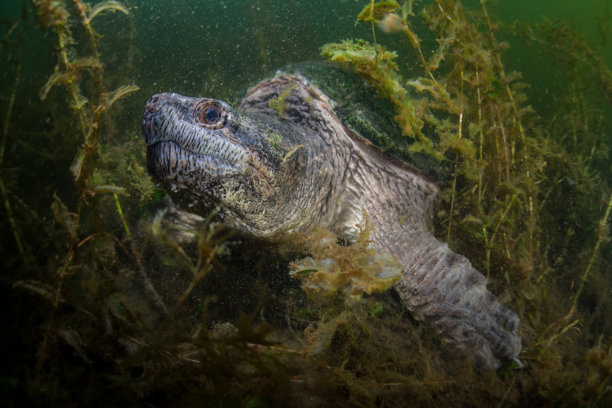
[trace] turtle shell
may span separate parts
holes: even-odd
[[[333,101],[334,112],[347,128],[357,135],[370,141],[386,154],[400,159],[419,169],[430,178],[437,181],[445,181],[448,176],[444,171],[440,163],[433,157],[423,153],[410,151],[410,147],[415,140],[403,134],[401,129],[395,118],[394,107],[390,100],[379,97],[376,91],[369,83],[358,76],[347,68],[326,62],[306,62],[299,64],[287,66],[279,71],[289,74],[301,74],[322,91]]]

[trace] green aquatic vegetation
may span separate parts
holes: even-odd
[[[153,183],[147,173],[144,165],[145,155],[138,140],[136,135],[131,135],[128,140],[120,144],[101,144],[98,159],[98,167],[93,171],[90,182],[91,187],[96,193],[106,193],[123,195],[127,197],[133,194],[139,201],[148,201],[152,199],[155,193],[155,188]]]
[[[597,240],[590,258],[589,259],[584,272],[580,279],[580,284],[574,296],[570,312],[577,307],[578,301],[581,294],[588,279],[591,269],[598,254],[601,244],[608,239],[609,233],[608,221],[610,213],[612,209],[612,194],[611,194],[603,216],[599,221],[596,232],[597,236]]]
[[[364,8],[358,16],[357,19],[361,21],[368,22],[379,22],[390,13],[395,11],[401,7],[396,1],[392,0],[388,0],[386,1],[380,1],[376,3],[372,1],[367,5]]]
[[[13,286],[32,290],[50,301],[50,312],[46,320],[34,373],[37,381],[43,381],[58,338],[72,346],[79,355],[84,356],[83,350],[78,332],[61,327],[62,314],[61,309],[67,300],[74,297],[74,281],[83,279],[91,268],[108,269],[116,255],[112,243],[116,239],[102,229],[96,230],[90,221],[96,218],[99,227],[107,222],[101,210],[106,205],[97,196],[110,196],[125,234],[130,237],[127,216],[120,203],[120,198],[129,197],[128,184],[114,185],[102,168],[99,132],[104,125],[105,115],[116,102],[138,90],[134,85],[121,86],[110,92],[106,90],[105,81],[104,63],[98,49],[100,37],[92,26],[93,19],[104,11],[119,11],[129,15],[128,9],[116,1],[97,5],[92,10],[87,3],[77,0],[70,2],[40,0],[32,3],[41,26],[54,34],[57,63],[53,73],[42,87],[39,95],[42,101],[55,97],[54,93],[59,86],[66,90],[67,99],[57,104],[57,117],[61,117],[60,109],[62,105],[73,118],[66,121],[62,133],[73,147],[80,145],[70,167],[78,186],[78,199],[74,211],[56,194],[51,209],[54,220],[63,232],[56,231],[57,237],[65,237],[58,244],[54,262],[57,266],[53,274],[35,279],[16,281]],[[80,55],[84,47],[78,47],[73,32],[82,30],[90,55]],[[132,176],[144,180],[148,178],[141,169],[139,176],[132,172]],[[147,195],[144,191],[150,189],[150,185],[142,188],[140,195]],[[75,13],[79,18],[73,19],[70,13]],[[53,283],[44,282],[51,279]]]
[[[576,32],[566,21],[551,21],[547,19],[539,23],[530,25],[517,21],[512,27],[514,34],[529,46],[540,45],[544,51],[551,54],[566,67],[573,81],[592,79],[597,90],[607,99],[608,103],[612,103],[612,72],[606,64],[604,57],[593,50],[588,44],[584,34]]]
[[[208,219],[203,222],[198,232],[187,229],[177,233],[194,235],[197,239],[197,256],[194,261],[185,249],[179,242],[180,240],[163,226],[163,222],[164,212],[160,212],[149,226],[149,233],[155,238],[162,241],[168,249],[174,253],[174,258],[179,257],[187,267],[191,275],[191,279],[188,286],[177,299],[171,310],[172,314],[176,313],[183,305],[199,282],[212,270],[214,266],[219,267],[218,261],[218,257],[227,251],[225,244],[231,233],[225,232],[221,225],[210,221],[214,215],[214,211],[209,215]]]
[[[292,262],[290,266],[291,270],[289,274],[302,282],[302,288],[311,299],[320,300],[338,293],[349,303],[357,302],[364,294],[380,293],[388,289],[401,278],[402,266],[389,254],[369,248],[368,228],[364,227],[355,243],[349,246],[337,244],[335,234],[325,230],[316,230],[303,239],[305,245],[305,249],[311,256]]]
[[[293,89],[295,89],[295,85],[290,85],[285,88],[277,97],[270,99],[269,103],[269,107],[275,109],[281,118],[284,115],[286,106],[285,104],[285,100],[290,94]]]
[[[449,210],[438,214],[446,218],[447,237],[451,239],[453,226],[462,228],[461,223],[478,221],[482,226],[481,232],[487,252],[502,247],[507,254],[510,246],[523,247],[523,241],[511,243],[508,234],[496,232],[507,222],[510,209],[516,216],[524,211],[530,212],[530,220],[526,226],[530,233],[526,247],[533,248],[535,218],[533,185],[532,180],[539,170],[534,162],[543,162],[537,150],[527,148],[537,146],[538,142],[534,136],[526,142],[522,122],[531,108],[517,105],[525,100],[518,83],[519,74],[506,75],[499,54],[504,46],[497,43],[493,34],[493,27],[483,4],[483,14],[486,29],[481,33],[471,20],[477,20],[456,1],[437,1],[423,9],[422,17],[431,30],[438,33],[438,44],[431,61],[427,61],[421,48],[421,42],[411,29],[409,20],[412,16],[405,3],[399,16],[399,4],[389,10],[386,5],[379,13],[362,13],[361,20],[381,25],[389,13],[395,13],[402,30],[396,31],[405,35],[419,56],[423,70],[423,76],[405,82],[397,73],[398,66],[385,69],[377,68],[389,59],[383,56],[395,54],[361,41],[358,48],[370,50],[369,64],[375,68],[361,69],[362,62],[338,53],[332,54],[329,49],[351,49],[352,53],[344,52],[349,56],[356,53],[354,43],[332,44],[323,47],[323,55],[334,61],[351,60],[356,73],[366,79],[377,89],[390,88],[391,92],[378,92],[382,96],[390,98],[398,108],[398,123],[417,123],[419,138],[409,149],[427,154],[450,164],[452,184],[442,195],[450,203]],[[457,188],[476,190],[477,194],[471,195],[473,202],[456,202]],[[518,197],[511,194],[498,194],[504,184],[522,192],[517,206],[510,205]],[[433,73],[443,60],[445,75],[436,78]],[[425,135],[421,130],[425,124],[434,131]],[[463,213],[466,207],[478,209],[478,213]],[[514,229],[519,232],[520,228],[516,222]],[[368,73],[373,71],[378,73],[378,77]],[[380,86],[392,82],[392,87]],[[414,88],[418,96],[408,90]],[[411,135],[404,125],[404,133]],[[500,198],[506,202],[499,206]],[[501,236],[504,242],[497,242]],[[524,165],[528,160],[530,167]],[[489,270],[488,261],[485,269]]]
[[[398,68],[395,60],[397,53],[378,48],[362,40],[346,40],[339,44],[327,44],[322,47],[322,55],[334,62],[350,64],[358,74],[374,86],[380,96],[391,100],[395,107],[398,121],[402,127],[404,133],[416,138],[422,135],[421,130],[423,123],[415,114],[415,110],[408,98],[406,90],[401,84],[402,78],[397,72]]]
[[[501,26],[490,17],[486,1],[480,1],[480,10],[465,9],[459,1],[437,0],[423,7],[419,15],[436,37],[437,48],[427,49],[411,27],[413,2],[369,2],[357,18],[389,34],[405,36],[421,63],[422,75],[406,81],[399,76],[402,67],[388,65],[389,55],[396,59],[396,51],[386,50],[373,33],[373,45],[362,40],[324,45],[322,54],[330,60],[344,63],[378,90],[379,95],[399,104],[411,104],[410,118],[396,120],[415,123],[413,116],[418,117],[423,142],[419,139],[409,148],[429,154],[445,164],[449,174],[437,215],[437,230],[460,252],[468,254],[477,267],[487,274],[496,288],[502,280],[512,295],[510,302],[523,313],[525,350],[522,359],[542,364],[541,378],[558,368],[546,367],[546,359],[561,359],[559,344],[575,336],[579,322],[579,298],[590,275],[601,244],[608,240],[608,214],[601,198],[609,194],[609,177],[598,173],[595,168],[606,169],[607,149],[599,135],[605,134],[607,125],[586,91],[588,81],[608,100],[610,72],[601,58],[587,46],[584,37],[573,32],[567,24],[515,25],[515,29],[527,42],[540,44],[567,65],[570,80],[567,95],[549,122],[536,120],[533,107],[529,106],[521,73],[508,72],[503,61],[503,52],[509,45],[496,39]],[[554,269],[572,271],[571,284],[578,288],[576,293],[553,299],[550,286],[560,284],[562,272]],[[545,315],[541,310],[542,304],[555,305],[557,313]],[[559,224],[571,226],[566,235],[556,233]],[[578,247],[580,256],[562,260]],[[583,244],[575,245],[576,233],[581,235]],[[567,205],[568,196],[577,201]],[[530,335],[532,330],[540,334],[534,338]],[[570,309],[565,318],[561,311]]]
[[[275,133],[272,134],[269,139],[270,140],[270,144],[274,149],[279,150],[281,145],[282,140],[283,136],[279,134],[275,132]]]
[[[436,232],[489,276],[493,290],[521,315],[525,370],[509,366],[496,373],[476,375],[468,364],[446,354],[433,330],[412,320],[396,297],[380,291],[393,283],[398,265],[368,248],[365,232],[354,246],[342,246],[329,233],[320,231],[304,245],[296,236],[281,244],[246,240],[211,220],[181,220],[146,174],[143,145],[135,131],[123,131],[126,121],[117,110],[129,104],[136,89],[127,73],[98,48],[113,41],[101,24],[106,17],[122,25],[131,9],[111,1],[90,5],[79,0],[24,2],[37,16],[54,64],[36,86],[44,100],[31,102],[21,93],[27,82],[18,58],[10,59],[16,78],[0,98],[4,110],[0,162],[0,188],[3,200],[2,226],[13,233],[3,235],[3,265],[16,305],[5,311],[21,319],[6,328],[19,339],[8,347],[8,366],[17,368],[5,380],[38,405],[72,405],[101,401],[109,405],[287,406],[403,406],[407,400],[421,406],[500,405],[606,406],[610,404],[610,300],[606,299],[611,286],[603,257],[609,257],[609,159],[606,141],[609,123],[600,107],[608,101],[606,65],[569,26],[556,23],[512,27],[520,38],[549,52],[567,66],[567,88],[550,116],[530,108],[520,74],[507,70],[500,25],[488,13],[484,0],[477,10],[465,9],[459,1],[436,0],[417,8],[418,2],[366,1],[359,19],[379,34],[372,45],[360,39],[323,47],[326,57],[353,69],[373,85],[380,96],[390,100],[411,148],[433,156],[447,172],[436,217]],[[27,15],[9,26],[0,43],[1,54],[17,48]],[[395,51],[383,46],[390,35],[403,39],[406,47]],[[34,117],[43,124],[29,133],[17,125]],[[398,63],[405,55],[414,56],[419,73]],[[17,173],[22,161],[36,170],[36,178]],[[271,63],[258,36],[262,60]],[[271,134],[270,144],[283,143],[279,135]],[[283,110],[281,94],[272,107]],[[288,277],[291,260],[295,278]]]
[[[596,346],[589,350],[584,357],[584,364],[588,370],[586,382],[581,391],[583,398],[583,402],[590,406],[600,406],[597,404],[604,404],[605,398],[612,393],[612,342],[608,340],[607,344],[602,344],[602,337],[600,337]]]
[[[129,12],[127,7],[119,2],[115,1],[104,1],[106,2],[99,3],[94,6],[85,17],[84,23],[89,24],[93,19],[96,16],[103,11],[120,12],[128,16]],[[81,6],[80,10],[86,11],[88,7]]]
[[[81,194],[87,194],[87,180],[90,174],[91,163],[96,157],[98,146],[98,141],[97,137],[103,113],[107,111],[117,100],[121,99],[138,90],[138,86],[130,85],[122,86],[111,92],[105,92],[103,82],[104,75],[103,66],[98,49],[98,36],[91,25],[93,18],[103,11],[107,10],[114,11],[118,10],[125,14],[129,14],[126,7],[117,2],[108,2],[99,4],[88,14],[91,6],[79,0],[74,1],[74,8],[80,19],[81,26],[87,34],[92,55],[76,59],[71,56],[75,53],[70,47],[74,42],[69,23],[69,12],[63,2],[38,0],[35,4],[39,20],[44,28],[53,28],[57,37],[58,63],[55,71],[50,77],[46,84],[41,88],[40,97],[44,100],[53,86],[62,85],[67,87],[70,97],[69,105],[78,120],[83,141],[81,149],[77,154],[72,164],[71,171],[81,187]],[[87,69],[91,70],[93,75],[93,81],[96,86],[96,91],[88,97],[83,95],[81,83],[83,71]]]
[[[609,191],[609,150],[606,145],[605,136],[609,131],[609,124],[605,119],[605,110],[610,108],[610,79],[612,75],[603,58],[589,47],[583,35],[574,31],[567,23],[560,21],[553,22],[546,20],[538,24],[528,25],[516,22],[512,27],[513,32],[529,47],[539,46],[546,53],[551,55],[565,67],[566,80],[564,93],[550,121],[549,130],[550,137],[558,143],[556,160],[549,161],[546,173],[549,182],[542,206],[546,208],[545,214],[554,214],[556,219],[550,222],[562,222],[566,232],[551,240],[551,253],[554,266],[563,270],[571,269],[581,273],[570,283],[576,290],[571,296],[572,301],[563,317],[549,326],[546,331],[554,337],[578,321],[589,319],[580,315],[580,296],[588,286],[587,282],[597,264],[600,249],[609,239],[609,211],[612,198],[606,199],[600,191]],[[585,241],[580,257],[576,257],[572,242]],[[603,314],[609,307],[609,303],[603,297],[597,301]],[[569,197],[575,197],[575,206],[557,205]],[[595,278],[605,285],[605,278],[598,277],[596,272]],[[583,295],[583,302],[588,303],[594,300],[586,300]]]
[[[9,137],[9,131],[15,105],[15,101],[20,84],[22,75],[21,62],[17,59],[14,61],[15,69],[14,81],[11,88],[3,124],[2,129],[2,140],[0,146],[0,192],[2,199],[4,210],[8,219],[13,238],[22,261],[25,265],[29,265],[29,254],[22,238],[22,232],[18,225],[11,202],[11,193],[9,187],[5,181],[5,175],[3,171],[5,164],[7,141]],[[8,29],[6,33],[0,41],[0,52],[6,46],[10,44],[11,38],[15,33],[19,33],[18,29],[23,23],[27,16],[26,8],[24,3],[22,14]],[[15,46],[19,46],[18,40]]]

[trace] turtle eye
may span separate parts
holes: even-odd
[[[207,107],[203,113],[204,121],[209,124],[213,124],[217,122],[220,118],[220,114],[219,109],[215,106],[209,106],[211,107]]]
[[[223,109],[218,106],[213,102],[209,100],[204,101],[199,103],[196,109],[199,110],[198,117],[199,122],[206,127],[217,129],[223,127],[225,123],[225,119],[226,113]]]

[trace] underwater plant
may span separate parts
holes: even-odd
[[[336,235],[326,229],[319,229],[307,235],[307,238],[298,238],[292,237],[296,243],[303,241],[300,246],[311,256],[290,263],[290,275],[303,281],[301,287],[309,297],[315,300],[338,293],[346,302],[352,303],[359,301],[364,294],[381,293],[388,289],[401,278],[402,266],[395,258],[388,253],[377,251],[369,247],[369,229],[366,221],[366,226],[362,226],[357,241],[349,246],[338,244]]]
[[[611,404],[610,343],[612,336],[609,261],[612,251],[608,234],[612,197],[609,149],[610,70],[594,45],[562,21],[506,25],[495,19],[493,2],[433,1],[362,1],[353,13],[369,38],[323,45],[322,55],[363,77],[390,106],[411,151],[426,155],[442,169],[440,202],[436,214],[436,233],[487,275],[493,290],[522,315],[523,369],[510,365],[494,373],[477,375],[468,363],[447,355],[438,335],[406,314],[397,298],[383,290],[395,281],[397,264],[368,248],[367,225],[354,245],[341,244],[327,230],[274,243],[249,240],[219,225],[214,218],[181,220],[146,173],[142,140],[129,123],[140,116],[142,102],[129,65],[134,63],[118,50],[134,39],[134,2],[65,0],[26,0],[13,21],[1,20],[0,52],[7,70],[0,99],[2,110],[0,161],[2,293],[11,304],[5,311],[5,369],[0,377],[0,397],[10,405],[74,405],[289,406],[492,406],[607,406]],[[564,86],[552,107],[543,107],[507,56],[508,43],[520,48],[518,39],[563,72]],[[272,41],[264,29],[277,23],[271,12],[298,5],[259,0],[242,4],[256,30],[257,76],[278,67],[283,56],[267,52]],[[236,73],[220,74],[217,59],[205,75],[223,92]],[[34,36],[41,66],[28,67],[24,38]],[[609,22],[603,12],[598,15],[603,50]],[[271,107],[283,112],[285,94],[271,101]],[[211,33],[223,30],[212,25],[205,44],[217,44]],[[219,59],[228,50],[219,46],[213,57]],[[271,135],[272,146],[282,144],[280,135]]]
[[[574,141],[550,136],[568,134],[553,128],[563,122],[551,121],[547,130],[529,105],[520,73],[506,71],[502,55],[508,44],[495,39],[501,26],[490,17],[486,1],[480,1],[480,11],[464,8],[459,1],[435,0],[423,7],[420,17],[436,36],[437,47],[427,51],[412,27],[414,2],[379,1],[366,4],[357,19],[372,26],[372,43],[357,39],[323,46],[322,55],[332,61],[346,65],[375,88],[380,96],[390,99],[396,108],[396,119],[407,137],[414,141],[410,149],[430,155],[445,164],[450,174],[449,182],[441,195],[443,202],[437,214],[438,233],[470,255],[471,260],[484,269],[496,288],[502,280],[512,300],[523,313],[525,348],[522,359],[543,362],[542,358],[559,358],[560,349],[550,350],[553,344],[576,329],[579,301],[602,243],[608,240],[609,207],[612,202],[609,185],[593,175],[593,167],[605,167],[601,158],[607,158],[608,147],[599,139],[592,140],[603,130],[601,121],[574,117]],[[535,26],[522,23],[513,30],[531,42],[538,42],[565,61],[570,72],[581,64],[592,71],[606,98],[610,72],[605,64],[567,24],[550,24],[546,22]],[[559,252],[571,245],[575,252],[575,242],[557,242],[556,228],[564,217],[579,217],[581,225],[573,227],[590,237],[581,248],[583,254],[574,269],[582,269],[575,294],[557,301],[557,310],[566,310],[567,314],[547,317],[540,315],[541,302],[552,302],[547,293],[551,284],[558,284],[561,275],[554,276],[554,268],[559,269]],[[375,34],[376,27],[388,34],[403,35],[421,63],[422,76],[404,81],[396,64],[397,52],[385,49]],[[575,205],[557,211],[553,208],[564,201],[569,191],[586,204],[597,190],[610,196],[606,205],[595,197],[595,207]],[[583,86],[577,85],[590,75],[574,71],[574,84],[567,96],[587,104]],[[589,115],[597,110],[575,110],[574,105],[566,105],[568,115]],[[582,139],[576,133],[582,121],[600,125],[594,128],[582,128]],[[532,330],[541,332],[537,340],[528,333]],[[539,348],[545,338],[545,349]],[[568,188],[567,181],[573,179],[572,185]]]

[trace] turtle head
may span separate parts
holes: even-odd
[[[299,216],[299,209],[308,199],[308,187],[304,187],[305,177],[311,156],[313,140],[304,137],[290,125],[265,116],[239,111],[222,101],[206,98],[192,98],[173,93],[161,93],[153,96],[146,104],[142,125],[147,148],[147,169],[163,186],[177,204],[185,210],[203,215],[216,206],[221,207],[221,216],[233,222],[241,229],[260,236],[271,236],[291,223],[291,219]]]

